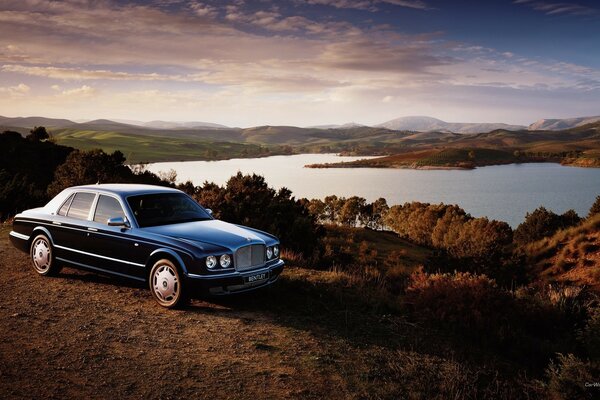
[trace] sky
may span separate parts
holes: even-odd
[[[452,122],[501,122],[527,125],[539,119],[600,115],[600,1],[594,0],[339,0],[223,1],[1,0],[0,5],[0,116],[39,116],[85,120],[104,118],[136,120],[203,121],[233,126],[284,125],[305,126],[354,122],[371,125],[402,116],[426,115]]]

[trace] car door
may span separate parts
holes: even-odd
[[[88,220],[91,209],[97,193],[82,191],[76,192],[68,198],[58,211],[56,216],[53,220],[51,229],[54,245],[56,252],[58,258],[64,260],[78,264],[87,265],[90,258],[87,253],[88,241]]]
[[[141,278],[145,278],[145,262],[152,249],[150,244],[136,237],[131,227],[108,226],[108,219],[119,217],[127,218],[122,205],[118,198],[107,194],[99,194],[88,231],[90,240],[90,251],[98,256],[94,259],[94,267],[120,275]]]

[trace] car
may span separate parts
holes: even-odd
[[[182,304],[193,295],[224,295],[248,291],[271,285],[277,280],[284,267],[284,262],[280,257],[280,242],[275,236],[259,230],[218,220],[213,217],[211,210],[204,208],[184,192],[168,187],[132,184],[98,184],[66,188],[43,207],[27,210],[15,216],[9,239],[15,247],[29,254],[33,268],[40,275],[55,275],[64,266],[74,267],[147,283],[154,298],[163,307],[172,308]]]

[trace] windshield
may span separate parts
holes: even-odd
[[[151,194],[132,196],[126,199],[135,217],[139,227],[146,227],[196,221],[208,220],[212,219],[208,212],[192,199],[183,193],[160,193],[156,194]]]

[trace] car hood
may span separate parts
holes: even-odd
[[[204,221],[199,221],[150,227],[142,228],[145,230],[157,234],[171,237],[177,239],[185,239],[214,245],[227,247],[231,249],[236,249],[244,245],[255,243],[265,243],[265,238],[257,232],[243,227],[218,220],[208,220]]]

